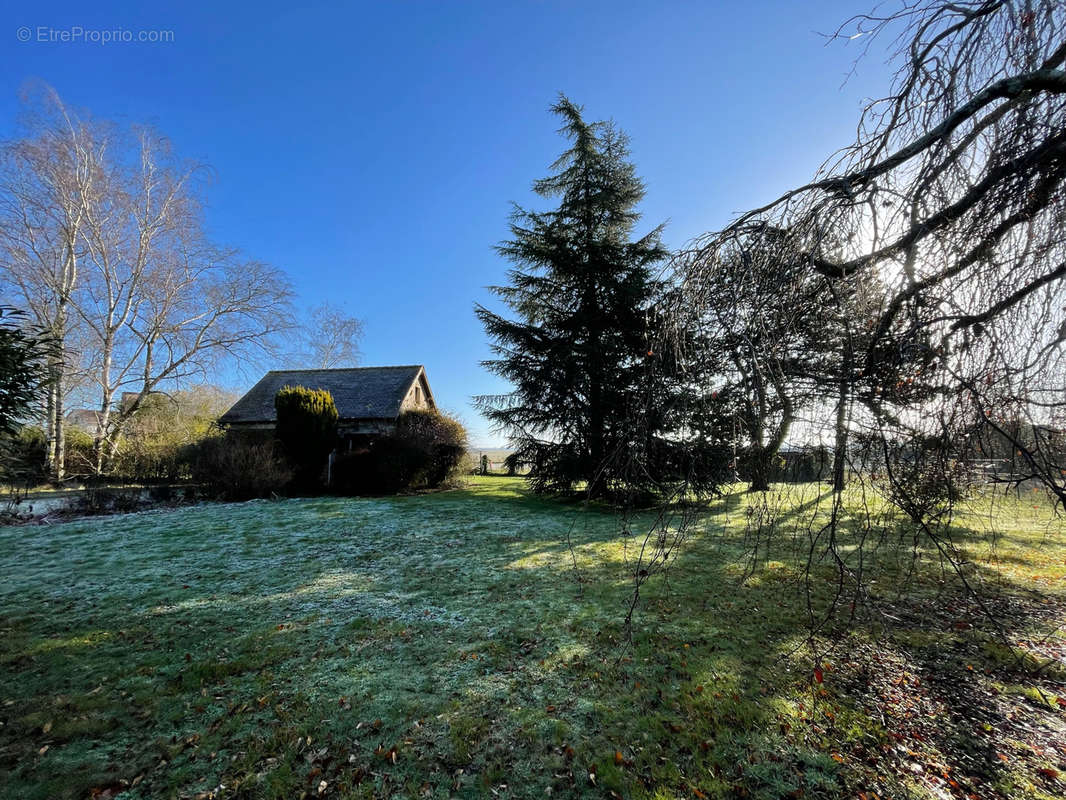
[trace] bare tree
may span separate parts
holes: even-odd
[[[302,330],[303,350],[299,357],[304,367],[311,366],[322,369],[344,366],[354,366],[359,363],[361,356],[359,344],[364,332],[364,325],[363,321],[348,314],[342,309],[329,303],[324,303],[310,309],[307,322]]]
[[[29,132],[24,138],[3,145],[0,197],[0,295],[30,312],[36,325],[47,332],[56,347],[49,361],[49,388],[45,418],[49,472],[56,481],[64,478],[64,402],[69,390],[72,367],[79,358],[71,347],[76,325],[71,306],[81,278],[81,260],[84,254],[83,232],[87,210],[97,190],[102,154],[109,136],[107,126],[83,120],[68,110],[53,90],[47,88],[27,106],[23,122]]]
[[[330,303],[326,302],[307,309],[294,324],[293,347],[283,355],[284,362],[292,369],[329,369],[357,366],[361,359],[360,342],[363,335],[365,324],[361,319],[351,316],[344,310]]]
[[[898,70],[888,95],[863,109],[855,142],[828,159],[813,179],[698,240],[675,260],[673,318],[656,350],[669,351],[698,378],[722,380],[702,365],[714,363],[723,344],[750,342],[744,363],[732,358],[735,373],[781,375],[781,386],[810,391],[793,423],[834,444],[832,513],[797,524],[797,541],[804,544],[811,636],[830,622],[850,586],[852,615],[870,597],[868,548],[890,544],[915,563],[923,552],[935,552],[969,590],[972,576],[953,537],[955,503],[979,481],[1040,481],[1059,502],[1066,504],[1066,115],[1066,5],[1054,0],[907,0],[882,13],[855,17],[835,35],[844,39],[888,44]],[[828,608],[815,611],[810,578],[821,564],[835,567],[838,586]],[[780,430],[785,403],[747,403],[767,431]],[[846,480],[862,498],[871,487],[891,504],[885,508],[843,506]],[[781,515],[766,495],[751,518],[753,530],[773,532]],[[786,346],[790,330],[817,358],[790,359]],[[684,411],[696,419],[715,398],[705,390]],[[815,312],[774,317],[774,305],[809,304]],[[767,233],[787,238],[789,252],[767,256]],[[784,326],[775,337],[763,334],[774,318]],[[707,324],[710,336],[691,336],[694,325]],[[757,442],[757,421],[747,435]]]
[[[76,308],[91,336],[91,374],[99,397],[95,461],[100,473],[114,454],[122,427],[152,390],[192,378],[203,378],[222,355],[247,357],[258,351],[270,351],[272,336],[292,327],[287,279],[268,265],[244,259],[235,251],[217,247],[205,239],[200,212],[200,178],[207,169],[201,164],[176,162],[165,139],[147,128],[136,133],[134,166],[111,165],[106,188],[87,211],[84,232],[87,272],[84,289],[77,296]],[[115,403],[125,391],[135,395],[131,402]]]
[[[1009,399],[1023,403],[1034,424],[1047,424],[1051,409],[1062,405],[1062,277],[1066,275],[1063,180],[1066,176],[1066,11],[1060,2],[954,1],[929,0],[903,4],[898,12],[855,18],[837,34],[851,39],[896,34],[898,71],[892,91],[863,112],[857,142],[828,160],[815,180],[739,217],[732,225],[697,242],[686,258],[683,282],[690,300],[698,305],[713,288],[701,280],[724,256],[768,227],[787,229],[806,244],[801,257],[810,275],[837,281],[865,272],[884,283],[885,301],[860,349],[850,355],[845,384],[838,412],[849,417],[847,397],[861,399],[880,428],[895,427],[891,435],[908,435],[907,422],[929,423],[920,406],[935,397],[965,392],[978,411]],[[1058,469],[1035,470],[1047,486],[1066,500]]]
[[[756,492],[768,490],[773,462],[788,438],[800,409],[810,401],[827,320],[823,314],[827,299],[823,280],[809,273],[797,251],[797,244],[789,232],[768,227],[748,232],[722,247],[711,260],[697,256],[683,264],[685,290],[673,294],[675,319],[684,319],[683,364],[716,390],[701,396],[704,402],[715,403],[734,418],[742,464],[737,467]]]
[[[71,132],[69,143],[49,127],[37,135],[43,140],[60,144],[41,149],[32,138],[11,144],[1,237],[6,245],[5,274],[29,308],[63,339],[76,326],[82,346],[75,356],[99,402],[95,438],[95,470],[102,473],[114,454],[122,427],[150,392],[201,378],[225,356],[243,360],[275,349],[275,335],[292,327],[289,283],[280,271],[208,241],[201,217],[204,165],[177,161],[164,138],[147,128],[125,135],[113,127],[86,125],[59,104]],[[55,431],[54,458],[60,459],[52,477],[62,478],[62,392],[58,389],[49,407],[50,431]],[[118,402],[127,391],[134,397],[131,402]],[[65,369],[63,360],[52,371]]]

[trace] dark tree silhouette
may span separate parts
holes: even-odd
[[[479,305],[475,309],[492,342],[495,358],[484,365],[515,386],[510,394],[477,398],[487,418],[510,437],[522,462],[530,465],[529,481],[538,491],[567,491],[584,481],[592,495],[609,491],[618,454],[633,444],[634,429],[627,423],[641,400],[640,388],[649,352],[649,325],[653,302],[660,288],[651,271],[668,257],[657,228],[635,241],[630,238],[640,215],[636,210],[645,190],[628,158],[627,138],[609,122],[585,122],[580,108],[563,96],[551,110],[564,121],[560,131],[572,144],[552,165],[552,174],[534,184],[536,195],[559,201],[557,208],[542,212],[516,208],[511,221],[512,239],[498,246],[498,251],[516,266],[509,273],[510,285],[491,288],[514,315],[508,318]]]

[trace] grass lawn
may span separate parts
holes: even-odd
[[[973,561],[967,573],[1007,624],[1005,639],[977,615],[952,574],[939,572],[932,558],[900,594],[897,567],[884,555],[874,587],[882,616],[864,616],[846,633],[828,633],[804,647],[809,609],[800,570],[805,543],[785,535],[791,523],[825,512],[824,488],[798,487],[752,575],[745,555],[754,519],[766,521],[739,493],[719,502],[700,531],[685,542],[670,569],[644,583],[631,640],[622,624],[633,584],[635,546],[611,513],[527,497],[518,479],[482,478],[462,491],[392,499],[306,499],[205,506],[0,530],[0,798],[550,797],[701,798],[865,797],[1058,798],[1066,792],[1066,633],[1054,629],[1066,619],[1066,532],[1042,501],[1028,498],[979,503],[957,520]],[[834,586],[832,569],[818,565],[810,596],[816,613]],[[993,551],[977,534],[991,523],[1002,533]]]

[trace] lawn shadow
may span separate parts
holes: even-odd
[[[744,561],[746,517],[728,497],[695,528],[666,569],[643,583],[637,625],[627,632],[623,624],[636,564],[623,558],[618,516],[524,496],[512,490],[509,498],[478,492],[373,500],[296,500],[62,528],[1,565],[10,589],[0,597],[0,679],[13,688],[0,733],[0,766],[33,797],[85,797],[94,788],[141,779],[131,797],[209,792],[218,785],[254,787],[245,796],[296,796],[321,782],[340,793],[483,795],[506,783],[522,795],[652,796],[657,792],[715,797],[836,796],[873,778],[857,748],[892,736],[877,720],[869,683],[845,681],[851,670],[842,660],[821,684],[804,644],[806,614],[799,564],[787,547],[769,553],[754,575]],[[953,623],[926,620],[917,600],[907,630],[920,634],[857,652],[869,672],[881,656],[923,676],[924,686],[958,706],[941,730],[924,733],[933,754],[957,760],[960,775],[982,741],[966,735],[967,707],[991,725],[1006,714],[977,683],[945,694],[960,673],[942,646]],[[775,518],[784,528],[808,518],[826,499],[821,490]],[[853,741],[825,712],[844,715],[848,706],[866,714],[856,729],[873,740]],[[1009,780],[1012,771],[992,761],[986,772],[974,773],[983,785]],[[1033,617],[1018,616],[1014,631],[1024,632]]]

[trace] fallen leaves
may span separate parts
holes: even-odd
[[[383,744],[379,744],[377,748],[373,751],[375,756],[383,760],[392,764],[396,764],[398,759],[398,749],[394,746],[386,750]]]
[[[127,790],[129,786],[125,781],[121,781],[103,786],[91,788],[89,791],[90,800],[111,800]]]
[[[237,630],[218,640],[217,620],[200,632],[201,619],[189,617],[189,627],[156,630],[157,648],[179,662],[187,649],[206,674],[223,643],[254,668],[233,680],[198,680],[176,697],[149,698],[166,673],[137,672],[139,650],[113,675],[85,675],[84,690],[107,680],[106,695],[87,702],[101,687],[75,697],[93,716],[86,725],[125,723],[135,702],[183,721],[178,741],[145,734],[143,795],[154,796],[179,774],[225,775],[224,795],[257,792],[247,780],[269,775],[280,796],[318,800],[355,793],[354,785],[364,781],[385,796],[446,794],[454,774],[458,792],[472,794],[630,797],[653,793],[645,782],[657,781],[674,797],[791,796],[787,788],[799,782],[812,797],[808,775],[841,781],[824,794],[845,797],[845,785],[865,788],[865,800],[874,800],[875,773],[956,800],[974,792],[986,798],[974,776],[1013,776],[1058,797],[1066,771],[1066,750],[1059,750],[1066,694],[1048,675],[989,676],[985,654],[962,645],[983,632],[963,623],[967,611],[926,602],[897,624],[900,640],[885,639],[782,662],[790,672],[749,670],[767,651],[749,628],[757,619],[723,614],[714,636],[698,640],[663,607],[667,627],[661,641],[638,629],[635,645],[617,663],[601,661],[596,647],[615,647],[608,635],[594,640],[574,620],[559,624],[535,617],[550,606],[548,594],[517,609],[504,598],[481,616],[446,583],[423,581],[413,588],[406,572],[387,573],[366,554],[349,559],[379,581],[380,589],[335,597],[312,594],[246,607],[235,597]],[[25,737],[25,762],[41,772],[54,768],[63,741],[86,720],[61,703],[20,701],[26,708],[6,713],[11,701],[0,700],[8,728]],[[380,594],[404,589],[446,595],[472,624],[434,628],[409,649],[387,650],[401,636],[381,622],[404,614],[426,616],[421,606]],[[1046,640],[1026,631],[1025,650],[1066,663],[1063,636]],[[278,603],[300,603],[338,618],[332,628],[326,616],[295,619],[277,627],[300,635],[276,636],[274,626],[290,610]],[[502,784],[486,775],[486,765],[512,776],[528,765],[545,766],[543,773]],[[408,538],[421,572],[432,570],[436,551]],[[331,553],[363,542],[354,528],[323,548]],[[788,752],[818,748],[818,774]],[[97,788],[92,800],[130,793],[131,785]],[[963,738],[978,743],[968,761],[950,747]],[[1044,707],[1020,694],[1038,685],[1048,698]],[[118,692],[135,682],[148,690],[134,699]],[[190,798],[210,783],[181,785],[180,796]],[[780,792],[768,791],[759,774],[782,779]],[[180,740],[198,729],[203,741],[183,748]],[[478,540],[477,559],[500,555]],[[490,624],[501,629],[489,645],[481,629]],[[753,752],[752,728],[768,752]],[[439,569],[456,565],[454,547]],[[1051,714],[1056,726],[1050,733],[1041,723]],[[275,649],[278,657],[260,658],[260,649]],[[49,742],[52,749],[40,758],[33,754]],[[217,723],[228,708],[233,723]],[[1057,604],[1046,615],[1063,619]],[[68,680],[49,689],[68,691]],[[671,603],[688,600],[681,589]],[[256,682],[256,669],[272,675]],[[99,737],[111,748],[115,736]],[[748,586],[747,597],[764,591]],[[270,515],[289,513],[271,506]]]

